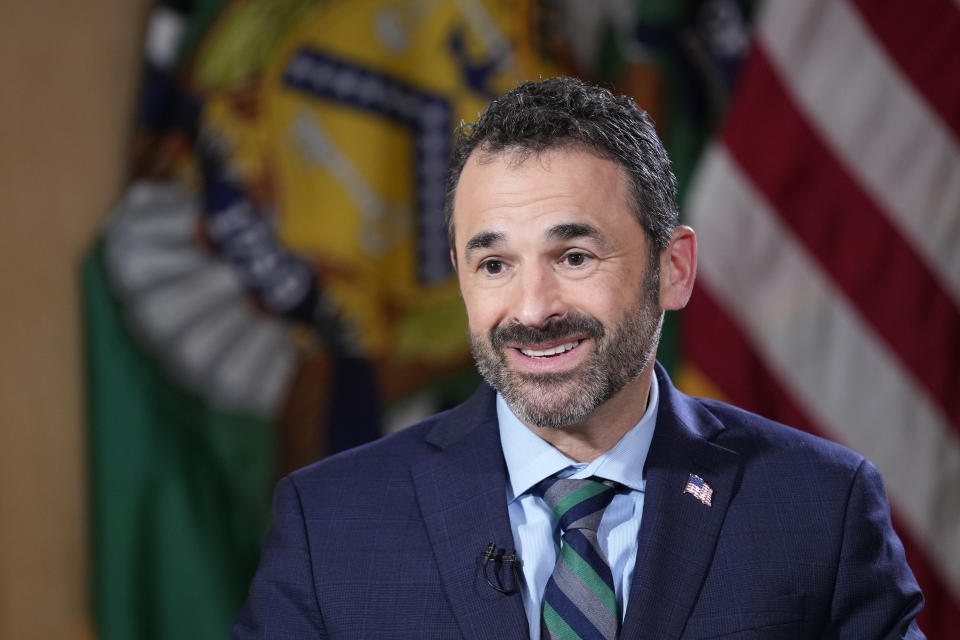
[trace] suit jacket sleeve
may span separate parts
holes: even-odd
[[[903,548],[891,525],[888,504],[879,471],[868,461],[864,460],[857,471],[849,494],[831,612],[830,629],[826,636],[832,638],[903,638],[918,639],[924,637],[913,620],[922,607],[923,598],[905,560]]]
[[[230,637],[234,640],[245,640],[275,638],[326,638],[322,617],[316,600],[310,552],[300,497],[296,487],[289,478],[283,478],[277,486],[274,498],[273,524],[264,546],[259,567],[250,588],[248,599],[235,624]]]

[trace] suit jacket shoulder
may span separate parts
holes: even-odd
[[[277,486],[273,524],[247,603],[234,628],[234,638],[283,637],[292,630],[309,630],[305,637],[374,638],[525,638],[527,628],[521,600],[495,591],[485,582],[478,558],[490,542],[501,549],[513,546],[506,505],[506,472],[499,440],[492,390],[483,385],[468,402],[377,441],[328,458],[291,474]]]
[[[922,605],[922,597],[903,556],[903,549],[891,526],[885,493],[877,470],[860,455],[841,446],[720,402],[690,397],[675,390],[662,368],[657,370],[662,393],[657,425],[645,469],[647,485],[636,569],[623,637],[712,637],[776,629],[779,637],[922,637],[912,620]],[[713,491],[709,504],[684,491],[691,474],[699,476]]]

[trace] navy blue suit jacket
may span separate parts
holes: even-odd
[[[646,464],[646,491],[636,566],[621,638],[922,638],[913,621],[923,600],[891,525],[884,490],[877,470],[857,453],[718,402],[688,397],[677,391],[658,364],[661,398],[655,433]],[[505,498],[506,479],[492,392],[485,384],[464,404],[376,442],[321,461],[282,480],[276,489],[274,520],[248,600],[234,627],[232,638],[423,638],[520,639],[529,636],[521,596],[497,593],[482,578],[478,557],[490,541],[505,549],[513,546]],[[690,472],[700,475],[714,490],[711,507],[683,492]]]

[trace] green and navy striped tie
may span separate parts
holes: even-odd
[[[545,589],[542,606],[541,635],[544,640],[616,640],[620,625],[620,615],[611,570],[597,541],[597,530],[604,511],[617,491],[612,484],[593,479],[574,480],[551,477],[539,483],[534,491],[543,498],[552,510],[561,530],[561,549],[553,572]]]

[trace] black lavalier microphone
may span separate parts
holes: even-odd
[[[490,542],[480,554],[480,560],[484,579],[494,590],[505,595],[511,595],[518,592],[523,578],[521,567],[521,562],[514,550],[497,549],[495,542]],[[505,584],[503,572],[504,565],[508,565],[507,580]],[[494,566],[492,571],[488,571],[488,566],[492,561]],[[494,576],[491,580],[490,572]]]

